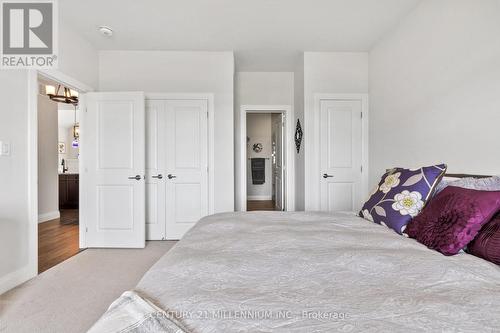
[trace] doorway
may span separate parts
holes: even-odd
[[[38,267],[39,274],[80,252],[79,242],[79,109],[77,101],[78,92],[54,80],[39,75],[37,79],[38,85],[37,107],[38,137],[37,143],[38,151]]]
[[[292,127],[293,119],[292,111],[290,106],[242,106],[240,117],[240,144],[241,158],[239,167],[240,185],[237,191],[238,203],[242,211],[266,210],[271,211],[294,211],[294,173],[293,168],[294,156]]]
[[[247,164],[247,210],[252,211],[259,210],[280,211],[284,210],[284,199],[285,193],[283,180],[285,167],[283,161],[283,135],[284,117],[282,113],[247,113],[246,129],[247,137],[247,147],[246,152],[248,157]]]

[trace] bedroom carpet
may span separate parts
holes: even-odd
[[[177,242],[174,241],[147,242],[146,249],[88,249],[41,274],[20,286],[0,296],[0,333],[45,332],[49,333],[86,332],[90,327],[105,311],[111,303],[125,291],[133,288],[148,269]]]

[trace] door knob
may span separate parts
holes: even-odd
[[[141,180],[141,176],[139,175],[134,176],[128,177],[128,179],[134,179],[138,181]]]
[[[163,175],[161,174],[159,174],[155,176],[152,176],[152,178],[161,179],[163,178]]]
[[[325,173],[323,174],[323,178],[326,178],[324,179],[329,178],[333,178],[334,176],[333,175],[329,175]]]
[[[168,179],[172,179],[177,177],[176,176],[171,174],[169,174],[167,175]]]

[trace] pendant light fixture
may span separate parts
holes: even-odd
[[[79,124],[77,121],[77,106],[76,104],[72,104],[74,105],[74,112],[75,110],[74,116],[73,135],[72,147],[74,148],[78,148],[79,146]]]
[[[59,85],[57,87],[50,85],[46,85],[45,89],[46,91],[46,95],[53,101],[62,103],[71,104],[76,106],[78,103],[78,91]]]

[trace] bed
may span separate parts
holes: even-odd
[[[183,239],[148,271],[134,290],[126,293],[111,306],[89,332],[344,332],[393,332],[454,331],[487,332],[500,331],[500,267],[463,252],[450,258],[429,249],[412,239],[406,238],[380,225],[369,222],[351,213],[265,212],[227,213],[206,217],[188,232]]]

